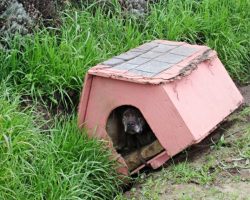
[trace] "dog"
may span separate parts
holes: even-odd
[[[138,149],[153,142],[156,138],[140,111],[137,108],[133,107],[129,107],[123,112],[122,117],[122,122],[124,129],[125,134],[127,137],[127,146],[131,151],[135,149]]]

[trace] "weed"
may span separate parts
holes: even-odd
[[[216,50],[232,77],[240,82],[247,82],[249,79],[249,70],[248,65],[250,60],[249,53],[250,45],[249,47],[250,16],[248,11],[250,8],[250,3],[246,0],[236,2],[232,0],[228,1],[208,0],[200,1],[188,0],[168,1],[162,0],[159,3],[152,5],[150,14],[143,20],[124,19],[118,7],[112,12],[104,12],[100,8],[96,8],[94,13],[89,7],[82,11],[72,9],[62,13],[62,27],[57,30],[42,30],[37,32],[32,36],[21,37],[17,36],[8,43],[9,50],[0,52],[0,68],[1,72],[0,79],[3,80],[8,76],[12,76],[10,80],[22,94],[30,95],[35,99],[44,100],[48,103],[55,105],[61,104],[72,109],[72,105],[76,105],[82,85],[83,78],[89,68],[96,64],[136,46],[142,43],[156,38],[181,41],[186,41],[192,43],[205,44]]]
[[[103,144],[95,140],[89,138],[78,129],[75,119],[65,119],[56,122],[54,128],[49,130],[50,134],[45,134],[33,124],[39,122],[33,118],[34,114],[30,110],[20,111],[17,106],[20,102],[17,98],[12,99],[12,103],[8,103],[5,98],[1,96],[0,99],[0,199],[111,199],[114,194],[118,192],[121,182],[115,171],[116,164],[109,159],[111,153],[103,148]]]
[[[5,41],[5,47],[0,49],[0,80],[6,80],[0,86],[0,199],[111,199],[115,193],[119,191],[120,182],[114,169],[116,166],[113,161],[109,160],[110,153],[103,148],[103,143],[90,139],[77,128],[75,118],[56,120],[55,125],[44,134],[39,128],[39,121],[31,110],[21,111],[19,107],[20,101],[15,95],[20,96],[27,95],[48,105],[57,106],[62,104],[71,111],[77,104],[77,100],[81,90],[83,77],[90,67],[111,57],[137,46],[142,43],[156,38],[189,42],[193,44],[205,44],[216,50],[232,77],[242,83],[250,80],[249,71],[250,51],[249,38],[250,26],[249,1],[206,0],[202,1],[188,0],[163,0],[151,7],[149,16],[142,20],[125,19],[118,7],[112,12],[103,11],[99,8],[91,9],[91,5],[84,10],[71,9],[61,13],[62,19],[62,26],[58,29],[42,29],[31,35],[23,36],[17,35],[11,40]],[[148,181],[148,187],[153,188],[165,183],[162,179],[175,183],[195,183],[205,185],[212,182],[217,173],[217,169],[211,174],[210,169],[214,167],[213,161],[197,167],[185,162],[176,164],[164,170],[160,181]],[[243,139],[236,140],[232,145],[239,156],[248,162],[250,153],[249,148],[249,130],[248,128]],[[157,199],[160,195],[149,190],[144,192],[145,196],[152,199]],[[227,138],[220,138],[217,149],[224,150],[223,146],[227,143]],[[242,119],[249,114],[249,110],[242,114]]]

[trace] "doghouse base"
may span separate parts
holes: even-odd
[[[115,156],[123,165],[119,170],[124,173],[128,173],[128,167],[123,158],[116,152],[115,147],[116,139],[119,138],[119,133],[107,133],[106,125],[112,111],[122,106],[133,106],[139,109],[155,135],[164,150],[146,162],[155,169],[160,166],[171,157],[175,155],[194,143],[198,143],[210,133],[221,122],[231,113],[242,104],[243,99],[240,93],[229,76],[223,65],[218,58],[216,52],[204,46],[191,45],[181,42],[176,42],[156,40],[131,50],[128,52],[115,57],[90,69],[85,79],[85,83],[79,106],[79,116],[78,121],[80,128],[84,125],[87,129],[89,135],[109,141]],[[133,174],[145,166],[144,164],[129,172]]]

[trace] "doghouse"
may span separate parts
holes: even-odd
[[[215,51],[205,46],[192,45],[182,42],[176,42],[161,40],[157,40],[144,44],[127,52],[112,58],[90,69],[85,78],[85,82],[79,106],[79,110],[78,123],[80,127],[85,127],[88,131],[89,135],[108,141],[116,157],[122,165],[119,169],[121,173],[135,173],[146,165],[157,168],[169,159],[191,145],[199,142],[215,129],[219,123],[223,120],[243,103],[243,98],[220,61]],[[118,139],[122,140],[121,128],[119,130],[120,119],[113,115],[115,111],[119,112],[124,106],[132,106],[139,109],[157,139],[154,143],[140,150],[140,154],[146,154],[147,159],[144,163],[133,161],[117,152],[116,145]],[[110,119],[114,126],[109,127]],[[130,162],[135,162],[132,166]]]

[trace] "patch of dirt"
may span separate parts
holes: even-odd
[[[188,184],[181,184],[169,185],[166,191],[162,191],[162,194],[159,195],[159,199],[166,200],[195,199],[203,200],[204,199],[208,200],[221,199],[233,199],[248,200],[248,199],[250,184],[249,182],[239,182],[237,183],[232,183],[222,184],[219,186],[203,186],[190,183]]]
[[[249,107],[250,105],[250,85],[242,87],[239,88],[239,90],[240,90],[242,95],[244,96],[245,102]]]
[[[59,93],[55,93],[54,96],[54,101],[51,101],[49,98],[45,97],[42,99],[37,100],[37,101],[30,96],[28,95],[23,95],[21,98],[21,108],[24,109],[28,109],[33,110],[35,116],[37,120],[36,119],[37,124],[41,130],[48,130],[52,127],[54,123],[55,117],[61,118],[62,117],[70,116],[76,112],[77,110],[77,106],[79,103],[79,92],[71,90],[67,94],[69,95],[65,97],[66,98],[61,97]]]

